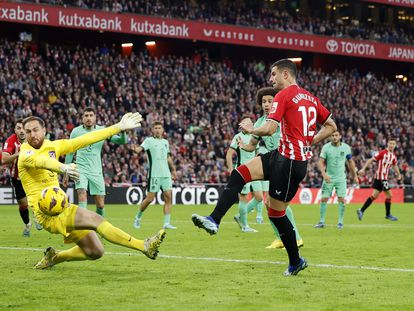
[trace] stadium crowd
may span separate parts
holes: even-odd
[[[279,9],[264,2],[251,3],[242,1],[211,1],[159,0],[155,1],[141,0],[134,1],[126,0],[104,1],[92,0],[26,0],[26,2],[32,2],[66,6],[74,6],[87,9],[95,9],[120,13],[124,12],[147,15],[151,15],[192,20],[200,20],[208,22],[223,23],[244,26],[310,34],[378,41],[389,43],[407,44],[412,45],[414,41],[414,29],[407,27],[392,27],[387,24],[381,24],[373,25],[367,22],[350,19],[346,20],[338,19],[334,21],[315,17],[309,14],[294,10]]]
[[[129,133],[130,144],[138,144],[150,134],[151,124],[156,120],[163,120],[177,170],[177,183],[226,183],[225,154],[232,137],[238,129],[239,115],[249,112],[256,117],[261,116],[261,106],[256,104],[255,94],[257,89],[267,85],[268,68],[261,62],[248,62],[236,65],[228,61],[217,62],[210,60],[206,52],[197,52],[191,58],[172,55],[158,59],[151,57],[144,51],[126,58],[114,47],[89,49],[78,47],[72,50],[57,46],[46,45],[41,48],[35,45],[8,41],[3,38],[0,42],[0,139],[2,144],[12,132],[15,121],[33,114],[43,117],[47,122],[48,136],[52,139],[68,138],[72,128],[81,123],[82,109],[90,106],[96,108],[99,125],[111,124],[117,121],[124,112],[135,110],[143,114],[145,121],[142,128],[133,133]],[[325,73],[309,68],[303,68],[298,81],[319,98],[332,112],[343,136],[343,140],[351,145],[357,166],[385,146],[387,137],[394,136],[398,139],[397,156],[405,184],[414,184],[414,130],[412,126],[414,119],[414,84],[412,78],[406,82],[390,80],[369,73],[362,75],[355,70],[350,71]],[[145,183],[147,166],[146,157],[132,153],[130,145],[122,146],[106,143],[103,153],[104,176],[107,185],[114,184]],[[304,185],[319,186],[322,180],[316,166],[321,146],[316,146]],[[8,182],[8,171],[3,168],[0,184]],[[373,177],[374,167],[366,175]]]

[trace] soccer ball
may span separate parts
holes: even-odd
[[[58,215],[64,211],[69,205],[68,199],[65,193],[61,188],[55,186],[51,186],[42,190],[38,200],[39,207],[42,212],[50,216],[54,216]]]

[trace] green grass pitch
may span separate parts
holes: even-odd
[[[318,206],[292,206],[305,245],[300,254],[308,259],[309,267],[294,278],[281,275],[287,266],[287,256],[284,250],[269,250],[264,248],[275,238],[267,219],[265,225],[254,224],[254,214],[249,215],[251,226],[257,229],[259,233],[242,233],[232,219],[238,208],[233,207],[224,218],[217,236],[212,236],[194,227],[190,219],[192,213],[207,214],[212,210],[212,206],[174,206],[172,222],[179,230],[168,231],[157,260],[152,261],[135,251],[105,242],[106,253],[103,258],[97,261],[71,262],[58,265],[49,270],[39,271],[32,270],[32,266],[42,257],[42,251],[48,246],[64,249],[70,246],[62,244],[62,237],[33,229],[31,238],[21,238],[22,226],[16,206],[0,206],[0,270],[1,274],[0,299],[0,310],[282,310],[414,310],[414,304],[414,204],[393,204],[393,213],[401,219],[396,222],[384,220],[384,204],[375,204],[367,210],[362,222],[357,221],[355,205],[347,205],[344,230],[336,229],[337,205],[328,205],[327,229],[314,229],[312,225],[318,223],[319,211]],[[107,220],[140,239],[153,234],[162,226],[162,207],[152,205],[144,215],[141,230],[134,229],[132,223],[136,208],[132,206],[114,205],[106,207]]]

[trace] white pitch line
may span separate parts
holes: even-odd
[[[186,256],[164,255],[158,255],[162,258],[184,260],[209,261],[221,262],[238,263],[270,264],[277,265],[287,265],[287,262],[272,261],[262,260],[238,259],[231,259],[208,257],[194,257]],[[414,272],[414,268],[394,268],[382,267],[360,266],[343,265],[323,264],[309,264],[309,266],[314,267],[322,268],[345,269],[357,269],[378,271],[395,272]],[[44,251],[44,249],[34,248],[8,247],[0,246],[0,250],[30,251]],[[138,253],[122,252],[104,252],[108,255],[125,256],[142,256]]]

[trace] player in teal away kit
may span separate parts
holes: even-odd
[[[143,201],[135,218],[134,225],[137,229],[141,227],[141,219],[145,210],[154,199],[157,192],[161,190],[164,196],[164,229],[176,229],[176,227],[170,224],[172,201],[172,178],[176,179],[176,171],[170,154],[170,150],[168,141],[162,138],[164,133],[164,129],[161,122],[154,122],[152,127],[153,137],[146,138],[140,146],[134,146],[132,150],[137,153],[139,153],[144,150],[147,152],[149,164],[148,179],[148,184],[147,195]]]
[[[233,137],[230,147],[227,152],[226,156],[226,160],[228,171],[231,175],[232,170],[237,167],[255,157],[255,151],[245,151],[238,146],[240,141],[244,144],[248,144],[252,137],[251,135],[246,133],[240,132]],[[262,192],[261,181],[253,181],[246,184],[239,195],[239,214],[234,217],[235,221],[239,224],[240,227],[243,232],[257,232],[257,230],[249,227],[247,219],[247,209],[248,201],[247,196],[253,189],[253,195],[255,200],[262,202],[263,200]],[[233,156],[237,155],[237,161],[236,166],[233,166]],[[241,120],[251,121],[250,116],[243,116]]]
[[[280,128],[271,136],[253,136],[248,145],[239,144],[241,148],[247,151],[255,150],[258,145],[258,155],[272,151],[278,148],[281,136],[280,132]],[[273,99],[277,92],[273,87],[266,87],[258,90],[257,95],[257,104],[262,106],[264,115],[257,120],[254,125],[255,129],[266,123],[266,119],[272,105]],[[292,209],[288,206],[286,210],[286,214],[294,228],[298,247],[302,247],[304,243],[299,233],[299,231],[296,225]],[[267,248],[271,249],[284,247],[283,242],[281,241],[279,233],[271,221],[272,227],[276,236],[276,238]],[[269,181],[261,181],[263,191],[268,192],[269,186]],[[260,210],[260,205],[257,203],[258,217],[261,215]],[[250,209],[251,200],[248,205],[248,213]]]
[[[102,169],[101,154],[104,141],[101,141],[80,149],[74,154],[67,154],[65,160],[65,164],[76,162],[80,175],[79,181],[75,182],[75,188],[77,191],[79,201],[78,206],[82,208],[87,208],[87,191],[89,188],[89,193],[95,197],[96,213],[102,216],[104,216],[105,184]],[[94,109],[90,108],[86,108],[83,113],[82,120],[83,125],[74,128],[71,133],[70,138],[72,139],[99,129],[105,128],[104,126],[96,125],[96,115]],[[116,144],[126,144],[128,140],[127,136],[123,131],[121,134],[112,136],[109,141]],[[67,186],[67,178],[64,182]]]
[[[324,228],[325,224],[327,204],[328,199],[331,197],[334,187],[338,198],[339,212],[337,228],[342,230],[345,208],[345,198],[347,186],[347,181],[345,169],[345,164],[347,164],[353,180],[357,182],[356,168],[353,160],[350,146],[341,142],[341,134],[336,130],[331,136],[331,142],[324,145],[321,152],[318,166],[323,176],[322,193],[322,197],[320,207],[320,220],[318,224],[313,227],[318,228]]]

